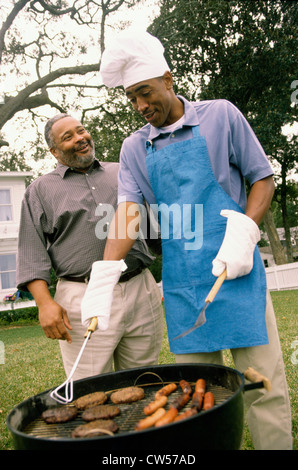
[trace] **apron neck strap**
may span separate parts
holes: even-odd
[[[155,149],[154,143],[152,140],[148,140],[145,142],[145,146],[147,154],[153,152]],[[192,126],[193,137],[195,138],[199,138],[200,136],[199,125],[195,125],[197,126]]]
[[[200,137],[199,125],[194,126],[192,127],[193,137]]]

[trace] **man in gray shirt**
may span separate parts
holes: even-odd
[[[66,374],[68,375],[80,350],[86,329],[81,323],[81,302],[85,293],[93,263],[102,260],[109,223],[115,213],[117,202],[118,163],[100,162],[96,159],[93,140],[81,123],[69,115],[61,114],[49,120],[45,129],[45,137],[50,150],[58,162],[56,169],[34,181],[27,189],[22,203],[17,266],[17,284],[19,289],[31,291],[38,307],[40,323],[47,337],[59,340]],[[96,330],[86,348],[78,366],[74,379],[85,377],[111,371],[113,367],[117,370],[157,363],[162,341],[163,329],[163,313],[159,289],[148,268],[154,260],[143,240],[137,239],[125,260],[127,267],[115,287],[108,328],[104,331]],[[55,297],[51,297],[49,290],[52,267],[58,278]]]

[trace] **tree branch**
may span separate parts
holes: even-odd
[[[57,84],[47,85],[47,89],[50,88],[55,88],[60,87],[64,88],[68,87],[85,88],[97,89],[101,89],[104,85],[90,85],[86,84],[70,83],[65,83],[61,84]]]
[[[99,63],[94,64],[84,65],[77,66],[67,67],[60,68],[48,74],[32,83],[19,92],[17,96],[13,97],[9,97],[4,104],[0,106],[0,130],[9,119],[11,119],[18,111],[29,108],[23,106],[31,95],[37,91],[45,87],[49,83],[54,81],[62,76],[69,75],[84,75],[90,72],[98,71],[99,67]]]
[[[45,1],[41,0],[32,0],[30,4],[31,9],[37,12],[38,13],[44,13],[42,12],[47,11],[50,13],[55,16],[60,16],[66,14],[71,13],[71,18],[75,14],[77,10],[74,6],[67,8],[63,10],[51,5],[48,5]],[[38,3],[45,9],[43,10],[38,10],[35,6],[36,3]]]
[[[21,111],[27,109],[27,110],[37,108],[41,106],[48,105],[59,110],[62,114],[66,111],[59,104],[55,103],[51,100],[46,92],[42,92],[42,93],[33,96],[26,99],[20,107],[18,111]]]
[[[2,60],[2,56],[5,46],[4,38],[6,33],[12,24],[14,20],[18,14],[30,0],[20,0],[20,1],[16,3],[8,16],[6,20],[2,25],[0,32],[0,64]]]
[[[7,141],[0,139],[0,148],[3,146],[9,146],[9,143]]]

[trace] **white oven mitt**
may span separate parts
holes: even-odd
[[[81,303],[81,322],[87,329],[93,316],[98,318],[98,323],[97,328],[103,331],[107,329],[109,324],[110,313],[113,297],[113,290],[119,279],[122,272],[128,269],[123,259],[119,261],[97,261],[93,263],[88,285]]]
[[[253,256],[256,244],[260,239],[260,232],[258,226],[250,217],[232,210],[223,210],[219,213],[228,219],[226,228],[225,237],[217,255],[212,263],[213,265],[212,274],[217,277],[227,268],[227,279],[232,279],[249,274],[253,266]]]

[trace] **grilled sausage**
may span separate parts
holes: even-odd
[[[146,415],[150,415],[155,412],[158,408],[164,407],[166,404],[168,399],[167,396],[161,396],[161,397],[148,404],[144,409],[144,414]]]
[[[203,397],[204,397],[203,393],[199,392],[195,392],[192,397],[192,406],[198,410],[198,411],[202,408],[203,402]]]
[[[135,430],[137,431],[146,429],[153,426],[159,420],[166,414],[166,410],[163,408],[158,408],[153,414],[145,418],[140,420],[135,426]]]
[[[214,406],[214,396],[212,392],[206,392],[204,396],[204,399],[203,410],[208,410]]]
[[[190,395],[185,393],[179,396],[171,403],[170,408],[175,408],[178,410],[182,408],[187,404],[190,399]]]
[[[195,415],[197,414],[197,409],[195,408],[189,408],[184,412],[179,415],[175,418],[174,422],[182,420]]]
[[[201,379],[197,380],[197,381],[195,385],[195,392],[199,392],[203,394],[203,396],[206,390],[206,381],[204,379]]]
[[[173,422],[176,417],[178,413],[178,409],[176,408],[170,408],[164,415],[164,416],[159,419],[155,424],[155,427],[159,427],[169,423]]]
[[[155,397],[157,399],[161,397],[162,396],[168,396],[169,394],[173,392],[177,389],[177,385],[175,383],[171,383],[167,385],[166,385],[156,392]]]
[[[192,389],[190,385],[187,381],[183,380],[182,379],[179,383],[180,386],[183,392],[183,393],[190,394],[191,396],[192,392]]]

